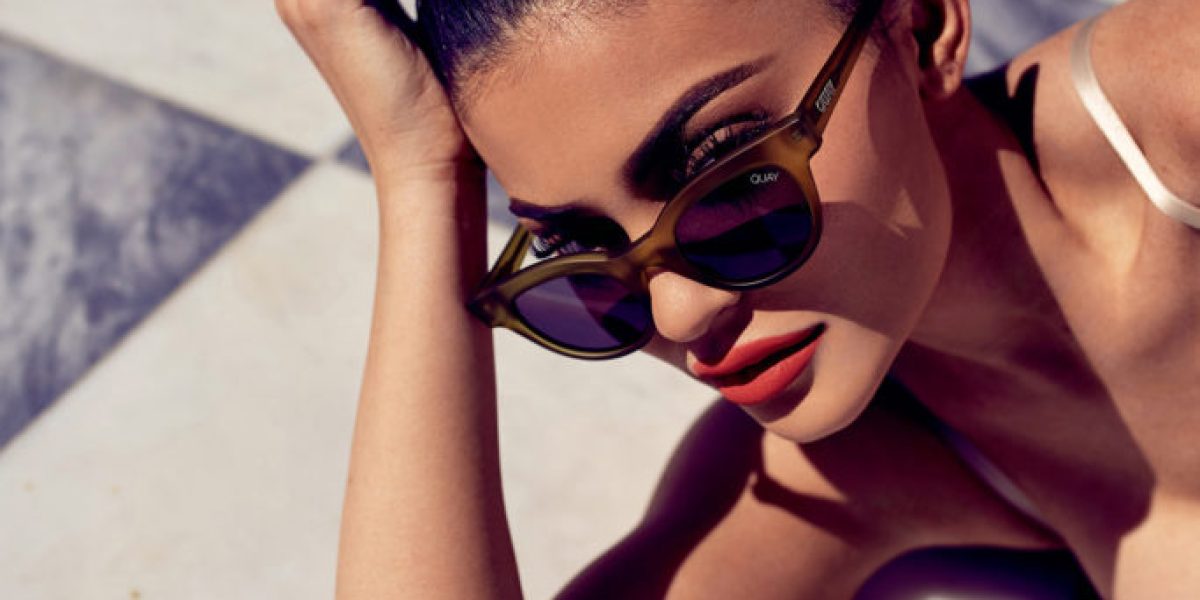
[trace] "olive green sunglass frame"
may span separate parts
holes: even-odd
[[[648,295],[647,269],[658,267],[710,286],[734,291],[760,288],[786,277],[808,260],[815,248],[821,233],[820,201],[809,163],[821,145],[823,132],[845,84],[864,45],[883,0],[865,0],[795,111],[757,137],[704,171],[666,203],[651,229],[618,255],[591,251],[553,258],[518,271],[532,241],[532,232],[519,223],[508,243],[466,307],[490,327],[505,327],[548,349],[570,357],[595,360],[620,357],[643,347],[656,332],[652,326],[638,339],[626,345],[603,350],[582,349],[548,337],[524,321],[514,304],[517,297],[531,288],[551,280],[570,275],[591,274],[604,275],[620,281],[629,291]],[[737,177],[766,166],[786,170],[801,189],[812,218],[812,234],[805,248],[787,265],[763,277],[749,281],[720,280],[685,259],[676,242],[676,227],[683,214],[695,203]]]

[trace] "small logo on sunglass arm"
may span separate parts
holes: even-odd
[[[815,105],[817,110],[823,113],[827,110],[833,98],[836,88],[832,80],[830,80],[825,85]]]
[[[776,182],[779,178],[779,172],[772,172],[770,173],[755,173],[750,176],[750,182],[755,185],[758,185]]]

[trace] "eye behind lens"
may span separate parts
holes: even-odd
[[[683,257],[702,272],[720,281],[735,284],[769,279],[777,272],[794,268],[797,261],[803,260],[815,234],[815,214],[812,205],[799,184],[787,170],[775,165],[766,165],[742,172],[692,204],[680,217],[675,230],[677,244]]]
[[[641,341],[652,327],[649,298],[645,293],[630,289],[621,281],[609,275],[586,273],[562,276],[545,281],[522,292],[514,300],[513,304],[520,318],[531,328],[544,337],[567,347],[588,352],[607,352],[632,346]]]

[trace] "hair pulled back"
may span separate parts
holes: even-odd
[[[453,98],[460,98],[465,80],[473,74],[486,70],[502,57],[506,43],[518,36],[520,25],[532,16],[555,18],[592,17],[608,16],[644,4],[648,0],[417,0],[417,18],[420,40],[437,76]],[[834,13],[848,22],[861,0],[822,0]]]

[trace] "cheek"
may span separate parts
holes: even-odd
[[[886,336],[901,339],[909,335],[932,292],[944,264],[949,244],[951,211],[947,179],[917,94],[900,76],[888,75],[882,65],[861,80],[856,92],[843,98],[847,112],[833,115],[823,148],[813,159],[812,170],[821,198],[824,225],[821,241],[809,265],[802,269],[790,292],[801,294],[812,309],[838,316]]]
[[[755,415],[768,430],[793,441],[804,442],[823,438],[851,424],[869,404],[900,349],[917,324],[939,280],[949,248],[951,209],[948,181],[915,92],[909,95],[904,88],[878,86],[856,98],[859,119],[845,118],[835,127],[832,121],[825,146],[813,161],[813,174],[821,194],[824,226],[820,244],[810,262],[785,282],[761,292],[754,305],[765,310],[801,310],[828,323],[827,337],[814,363],[813,378],[803,398],[780,414]]]
[[[810,261],[785,281],[754,294],[754,307],[761,310],[804,310],[842,319],[864,329],[900,342],[910,334],[932,293],[944,265],[949,241],[949,200],[945,185],[928,185],[939,180],[933,174],[899,169],[878,172],[892,179],[883,186],[822,186],[822,237]]]

